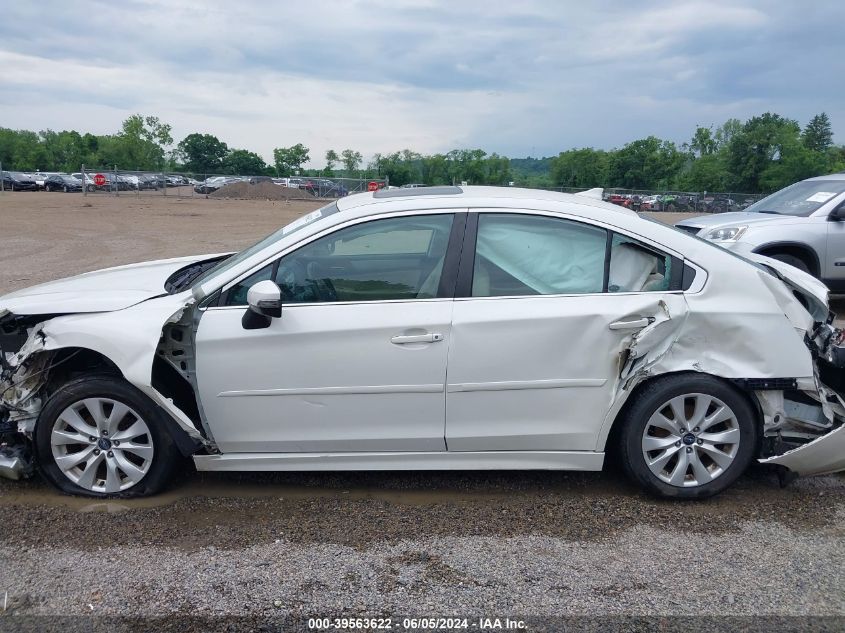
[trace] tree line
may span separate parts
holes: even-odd
[[[765,113],[742,122],[734,118],[717,127],[698,127],[687,142],[679,144],[652,136],[609,150],[582,148],[566,150],[553,157],[514,159],[477,149],[457,149],[444,153],[424,155],[408,149],[374,156],[365,165],[361,152],[351,149],[325,151],[325,168],[308,170],[304,166],[311,158],[309,149],[302,143],[274,149],[271,165],[255,152],[231,147],[212,134],[191,133],[174,146],[171,126],[152,116],[132,115],[125,120],[117,133],[109,135],[47,130],[38,132],[0,128],[0,159],[4,169],[27,171],[77,171],[82,163],[93,168],[117,167],[124,170],[185,172],[199,175],[216,174],[388,178],[392,185],[415,183],[434,185],[459,183],[574,188],[613,187],[633,189],[691,191],[731,191],[749,193],[766,193],[811,176],[845,170],[845,146],[834,145],[830,119],[824,112],[815,116],[802,128],[798,122],[773,113]]]

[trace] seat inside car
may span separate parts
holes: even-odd
[[[652,252],[638,245],[628,242],[613,245],[611,253],[608,287],[609,292],[632,292],[661,290],[664,286],[665,274],[658,270],[659,258]]]

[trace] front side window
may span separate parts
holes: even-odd
[[[490,213],[480,215],[479,220],[471,296],[478,297],[600,293],[603,289],[607,233],[604,229],[563,219],[535,215]]]
[[[437,297],[452,224],[452,214],[410,216],[376,220],[341,229],[308,244],[263,268],[230,289],[225,296],[224,305],[245,305],[248,287],[264,279],[273,279],[280,287],[284,303],[305,303],[425,299]]]

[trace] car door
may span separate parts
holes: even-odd
[[[470,215],[455,300],[448,365],[446,442],[449,451],[595,451],[602,422],[612,403],[632,335],[656,320],[686,313],[684,296],[669,289],[681,286],[682,262],[640,241],[593,225],[539,213],[489,212]]]
[[[309,242],[224,290],[218,304],[203,313],[196,334],[197,376],[201,403],[215,440],[223,452],[320,452],[445,451],[445,378],[456,270],[466,213],[415,213],[354,223]],[[248,287],[263,279],[274,279],[283,292],[283,314],[264,329],[246,330],[241,325]]]
[[[845,221],[838,219],[836,213],[845,213],[845,196],[840,194],[831,204],[827,204],[822,207],[822,213],[815,213],[808,221],[815,222],[826,230],[827,236],[822,264],[821,277],[833,291],[842,292],[845,288]],[[822,199],[826,192],[815,193]],[[834,184],[841,187],[841,183],[834,181]]]

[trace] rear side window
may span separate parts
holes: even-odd
[[[532,215],[495,213],[480,215],[479,219],[472,287],[472,297],[601,293],[603,288],[607,230],[563,219]]]
[[[671,257],[639,241],[620,234],[614,233],[611,242],[610,261],[607,292],[639,292],[668,291],[670,287],[672,261]]]

